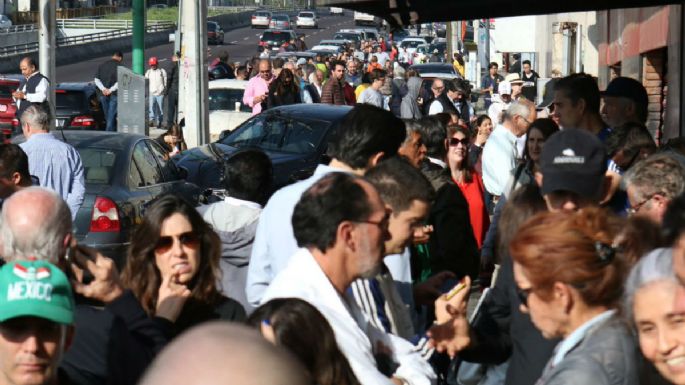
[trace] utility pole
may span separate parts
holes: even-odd
[[[179,104],[179,110],[185,119],[185,138],[189,147],[195,147],[209,142],[208,111],[207,105],[208,95],[207,50],[207,0],[184,0],[182,19],[180,20],[182,61],[180,68],[180,84],[179,97],[183,102]]]
[[[146,21],[146,0],[133,0],[132,9],[133,34],[132,51],[132,68],[133,72],[140,75],[144,74],[145,67],[144,60],[145,41]]]
[[[56,2],[49,0],[40,0],[39,9],[39,64],[40,72],[49,79],[51,86],[48,88],[47,97],[50,109],[49,113],[51,117],[55,117],[55,90],[54,86],[56,83],[56,62],[55,58],[56,52]],[[55,120],[50,118],[50,129],[54,128],[55,124]]]

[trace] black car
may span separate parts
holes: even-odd
[[[95,85],[92,83],[58,83],[55,88],[56,100],[55,111],[57,128],[76,130],[100,130],[106,127],[105,117],[101,107]]]
[[[284,30],[268,29],[261,35],[258,47],[259,52],[262,52],[265,48],[269,48],[271,50],[275,49],[279,49],[284,43],[288,43],[292,39],[298,38],[294,31],[290,30]]]
[[[181,196],[190,202],[196,204],[201,200],[202,189],[184,180],[185,172],[174,164],[160,145],[154,140],[142,135],[108,132],[88,131],[56,131],[52,133],[56,138],[73,145],[80,154],[84,169],[86,191],[83,203],[77,214],[73,231],[79,244],[83,244],[94,248],[115,260],[119,266],[123,264],[132,231],[141,220],[147,207],[158,197],[166,193],[171,193]],[[24,141],[23,136],[18,136],[14,142]]]
[[[207,32],[208,44],[217,44],[221,45],[224,41],[224,32],[218,22],[212,21],[207,21]]]
[[[175,157],[176,164],[188,171],[188,181],[194,183],[203,188],[222,189],[223,163],[226,158],[241,148],[256,147],[266,152],[273,162],[274,168],[274,190],[288,184],[311,176],[318,164],[329,162],[325,155],[330,133],[350,110],[350,106],[335,106],[323,104],[297,104],[270,109],[251,118],[233,131],[223,136],[216,142],[189,150]]]

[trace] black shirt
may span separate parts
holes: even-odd
[[[94,77],[100,80],[105,88],[110,88],[117,83],[117,67],[119,66],[119,62],[112,59],[110,59],[99,66],[97,71]],[[116,92],[113,93],[116,94]]]
[[[522,76],[523,83],[522,88],[522,95],[527,99],[534,102],[537,94],[537,80],[539,79],[539,75],[535,71],[531,71],[531,75],[528,75],[524,72]]]

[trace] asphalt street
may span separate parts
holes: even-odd
[[[210,45],[210,61],[224,51],[228,51],[231,62],[238,61],[242,62],[256,55],[258,42],[263,29],[253,29],[248,27],[226,31],[223,45]],[[333,34],[340,29],[354,27],[352,13],[348,12],[345,16],[336,16],[320,15],[319,29],[296,29],[296,33],[304,33],[307,46],[311,47],[317,44],[320,40],[332,38]],[[99,64],[107,60],[109,56],[93,58],[76,63],[57,67],[57,82],[84,82],[92,80]],[[174,43],[148,48],[145,53],[145,64],[149,57],[157,56],[163,67],[168,66],[173,51]],[[123,65],[129,68],[131,67],[131,50],[124,52],[124,58]]]

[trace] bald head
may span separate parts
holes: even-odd
[[[31,257],[56,263],[64,256],[68,239],[72,230],[71,214],[67,205],[57,193],[40,187],[28,187],[15,193],[5,201],[2,211],[2,221],[0,225],[0,232],[3,248],[3,256],[6,261]]]
[[[223,322],[210,322],[194,328],[174,340],[155,360],[141,381],[140,385],[202,385],[206,384],[223,385],[304,385],[309,384],[305,369],[287,351],[268,342],[256,331],[245,326]]]

